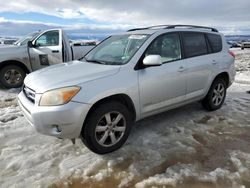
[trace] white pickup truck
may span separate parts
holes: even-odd
[[[22,86],[25,76],[29,73],[36,70],[52,65],[82,58],[82,57],[94,47],[94,45],[81,46],[77,45],[78,46],[71,45],[65,32],[61,29],[50,29],[52,30],[41,31],[32,33],[17,41],[14,45],[8,46],[0,46],[0,85],[6,88],[14,88]]]

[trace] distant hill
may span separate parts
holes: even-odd
[[[100,35],[102,34],[98,35],[79,35],[73,34],[75,35],[69,34],[68,35],[69,39],[72,40],[92,40],[101,41],[109,36],[110,35],[104,35],[106,34]]]
[[[69,39],[74,40],[93,40],[100,41],[104,39],[110,35],[90,35],[86,36],[80,35],[68,35],[69,37]],[[250,35],[227,35],[225,36],[227,41],[235,41],[239,42],[244,41],[250,41]]]
[[[69,38],[72,40],[95,40],[100,41],[104,39],[110,35],[93,35],[89,36],[75,35],[69,35]],[[225,36],[227,41],[238,41],[236,42],[245,41],[250,41],[250,35],[227,35]]]
[[[89,35],[75,34],[68,34],[69,39],[72,40],[90,40],[101,41],[109,36],[108,34]],[[225,36],[227,41],[235,41],[239,42],[244,41],[250,41],[250,35],[227,35]],[[17,40],[17,37],[1,37],[0,35],[0,40],[7,39],[13,39]]]

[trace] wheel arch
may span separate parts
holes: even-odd
[[[229,87],[229,82],[230,80],[228,72],[224,71],[216,75],[211,84],[205,96],[202,100],[201,102],[203,107],[207,110],[209,111],[213,111],[219,109],[223,105],[226,95],[226,91],[224,91],[224,94],[222,99],[220,103],[216,104],[212,101],[214,89],[213,86],[216,82],[217,79],[224,80],[226,85],[226,88]]]
[[[230,77],[229,79],[229,73],[225,71],[218,73],[212,80],[211,78],[211,83],[208,84],[211,84],[207,86],[209,87],[207,88],[205,93],[203,97],[206,97],[212,85],[217,78],[223,78],[226,82],[226,86],[228,89],[229,85],[229,81]]]
[[[213,80],[213,82],[218,78],[223,78],[221,79],[225,80],[226,84],[226,87],[229,87],[229,73],[227,72],[222,72],[218,74]]]
[[[1,69],[6,66],[13,65],[18,66],[24,70],[26,74],[30,73],[30,71],[27,66],[23,63],[19,61],[15,60],[5,60],[7,61],[2,61],[0,64],[0,69]]]
[[[115,95],[108,96],[103,98],[99,100],[93,104],[88,112],[86,117],[85,120],[86,122],[86,120],[93,110],[97,108],[99,106],[105,103],[114,101],[119,102],[126,106],[131,113],[133,120],[134,122],[136,118],[136,110],[133,102],[131,98],[126,94],[113,94]]]

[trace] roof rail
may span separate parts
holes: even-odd
[[[139,30],[153,29],[158,28],[165,28],[171,25],[154,25],[156,26],[152,26],[141,28],[135,28],[127,30],[127,32]]]
[[[127,32],[139,30],[144,30],[149,28],[147,27],[143,28],[135,28],[127,30]]]
[[[170,25],[165,28],[167,29],[171,29],[179,27],[194,28],[208,29],[214,32],[218,32],[218,30],[214,28],[210,27],[203,26],[191,25]]]
[[[218,32],[218,30],[214,28],[210,27],[203,26],[191,25],[156,25],[154,26],[147,27],[141,28],[136,28],[128,30],[127,32],[139,30],[154,29],[158,28],[167,29],[173,29],[179,27],[194,28],[208,29],[214,32]]]

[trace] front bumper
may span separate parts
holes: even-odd
[[[31,125],[33,125],[38,132],[47,135],[54,136],[60,138],[76,138],[80,136],[81,131],[84,121],[91,106],[89,104],[85,104],[76,102],[70,102],[64,105],[56,106],[39,106],[35,104],[28,100],[22,91],[18,96],[18,103],[22,110],[24,115]]]

